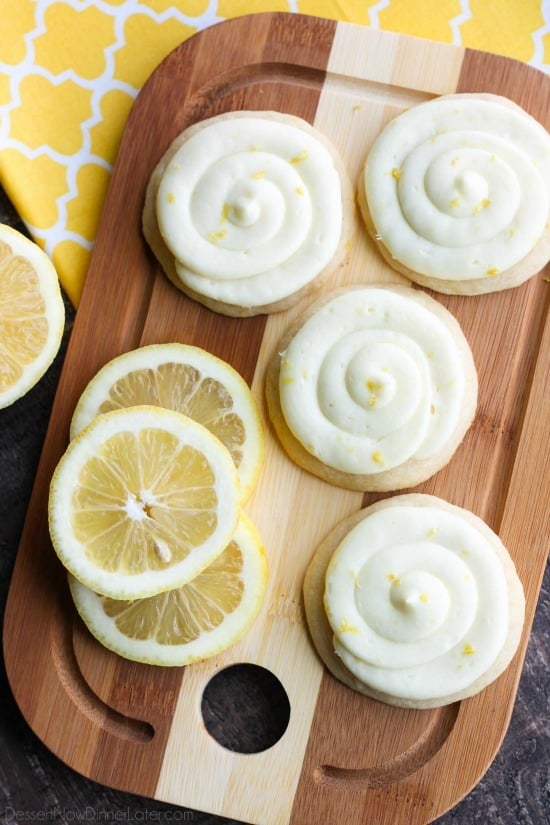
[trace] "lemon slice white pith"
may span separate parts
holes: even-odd
[[[177,412],[150,406],[139,406],[110,412],[95,418],[69,445],[54,473],[50,487],[49,506],[50,533],[54,547],[64,565],[74,576],[96,592],[117,599],[141,598],[180,586],[195,576],[221,553],[233,536],[238,524],[240,491],[235,466],[227,449],[203,426]]]
[[[30,390],[44,374],[53,361],[60,347],[64,327],[65,311],[56,271],[48,256],[39,246],[11,227],[0,224],[0,408],[7,407]]]
[[[126,658],[155,665],[174,666],[186,665],[212,656],[226,649],[240,639],[257,616],[264,596],[267,574],[265,553],[259,536],[251,521],[242,514],[236,533],[224,551],[207,567],[186,585],[148,598],[131,601],[121,601],[99,596],[70,576],[69,583],[75,605],[88,629],[105,647]]]

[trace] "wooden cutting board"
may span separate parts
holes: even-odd
[[[391,708],[359,696],[335,681],[321,666],[305,629],[301,601],[302,576],[315,547],[337,521],[376,498],[330,487],[293,466],[280,449],[266,419],[267,449],[265,469],[247,510],[262,532],[269,558],[270,578],[264,609],[244,640],[225,654],[187,669],[160,669],[129,663],[102,649],[75,619],[64,574],[49,544],[46,509],[50,476],[68,441],[68,426],[76,400],[90,377],[111,357],[142,344],[175,340],[201,345],[231,362],[250,383],[264,415],[263,384],[266,363],[295,312],[250,319],[228,319],[205,310],[176,291],[151,259],[140,233],[140,215],[148,176],[171,140],[190,123],[230,109],[275,109],[299,115],[317,126],[337,145],[355,181],[368,147],[385,122],[404,108],[452,91],[491,91],[509,96],[543,122],[550,111],[550,79],[523,64],[496,56],[301,15],[260,14],[229,21],[198,34],[177,48],[154,73],[136,101],[125,130],[52,413],[14,571],[5,618],[4,656],[13,693],[31,727],[53,752],[79,772],[109,786],[252,823],[270,825],[428,823],[459,801],[483,775],[500,747],[511,713],[548,550],[550,469],[548,460],[550,332],[547,316],[549,286],[541,273],[516,290],[473,298],[436,296],[458,319],[472,347],[480,378],[479,409],[471,429],[449,466],[418,488],[477,512],[501,536],[514,559],[526,591],[527,615],[521,648],[506,673],[478,696],[439,710],[415,711]],[[202,692],[214,674],[234,662],[252,662],[270,670],[283,684],[292,709],[286,733],[268,751],[245,755],[224,749],[207,732],[199,710]],[[401,280],[383,264],[357,218],[349,265],[332,283]]]

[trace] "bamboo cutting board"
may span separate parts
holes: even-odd
[[[489,91],[509,96],[544,123],[550,109],[550,80],[532,68],[501,57],[301,15],[258,14],[219,24],[179,46],[155,72],[135,102],[124,134],[51,417],[13,575],[5,619],[5,660],[13,693],[32,729],[54,753],[82,774],[113,787],[243,821],[265,825],[425,823],[436,818],[466,795],[492,762],[505,733],[511,713],[548,550],[550,469],[548,460],[550,332],[547,316],[549,287],[541,273],[516,290],[472,298],[436,296],[457,317],[471,345],[480,378],[479,409],[470,431],[449,466],[418,488],[476,512],[499,533],[515,561],[526,592],[527,616],[521,647],[506,673],[475,698],[433,711],[398,710],[359,696],[335,681],[321,666],[305,629],[301,601],[302,578],[315,547],[336,522],[376,498],[331,487],[296,468],[283,454],[266,420],[266,465],[247,509],[263,535],[271,568],[265,607],[244,640],[223,655],[193,667],[160,669],[127,662],[102,649],[80,625],[70,602],[64,574],[49,544],[46,509],[49,478],[67,443],[69,423],[77,398],[91,376],[109,359],[141,344],[177,340],[203,346],[232,363],[250,383],[264,415],[263,387],[265,366],[296,310],[266,318],[228,319],[206,310],[175,291],[151,258],[140,234],[141,209],[149,174],[173,138],[192,122],[232,109],[274,109],[302,116],[326,134],[339,149],[355,182],[369,145],[385,122],[403,109],[438,95],[458,91]],[[259,664],[281,680],[291,707],[289,726],[276,744],[264,752],[246,755],[225,750],[206,731],[200,709],[202,692],[214,674],[236,661]],[[331,284],[401,280],[383,264],[357,218],[349,264]]]

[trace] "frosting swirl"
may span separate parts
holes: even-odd
[[[307,451],[327,466],[346,473],[375,474],[397,467],[412,458],[421,460],[431,457],[447,445],[461,425],[466,390],[466,364],[472,364],[467,342],[450,325],[439,304],[433,309],[429,299],[409,288],[357,287],[338,294],[315,311],[296,332],[281,357],[279,377],[279,394],[282,413],[291,432]]]
[[[347,533],[332,556],[325,577],[324,605],[333,636],[334,650],[351,673],[370,688],[402,698],[420,700],[448,696],[466,688],[490,669],[506,642],[509,623],[508,585],[502,562],[485,531],[478,528],[474,520],[464,518],[458,508],[396,504],[372,512]]]
[[[256,116],[225,118],[214,119],[182,143],[171,159],[160,181],[156,201],[157,220],[162,237],[176,260],[176,271],[183,284],[196,292],[215,300],[246,307],[261,306],[287,297],[312,281],[332,259],[338,249],[342,235],[343,207],[340,176],[329,149],[311,132],[299,126],[297,118],[286,121]]]
[[[378,238],[395,259],[413,272],[443,280],[466,281],[499,275],[525,258],[546,231],[550,206],[550,138],[543,126],[509,101],[500,98],[464,94],[445,96],[411,108],[391,121],[376,139],[365,164],[364,183],[369,212]]]

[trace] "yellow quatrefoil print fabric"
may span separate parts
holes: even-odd
[[[171,50],[194,33],[223,20],[251,12],[278,11],[316,15],[494,52],[524,61],[546,72],[550,71],[550,0],[321,0],[84,0],[0,0],[0,181],[36,241],[44,247],[53,260],[70,301],[78,305],[110,175],[127,115],[144,81]]]

